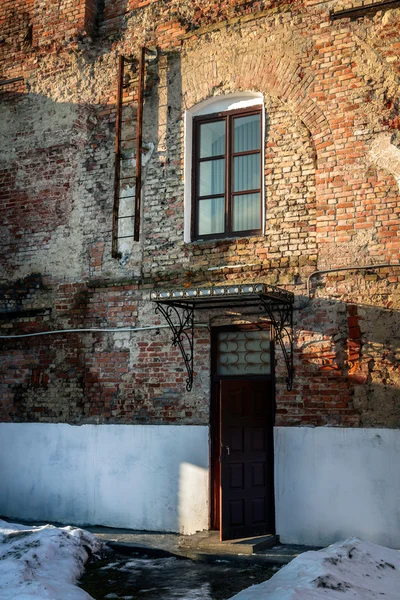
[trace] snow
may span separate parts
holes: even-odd
[[[84,565],[90,555],[100,550],[103,545],[95,536],[81,529],[68,526],[59,528],[49,525],[37,527],[29,527],[0,520],[0,600],[92,600],[90,596],[75,585],[84,570]]]
[[[322,550],[303,553],[265,582],[251,587],[234,596],[231,600],[380,600],[400,600],[400,551],[394,550],[355,538],[342,541]],[[86,592],[76,586],[77,581],[83,572],[85,563],[90,555],[102,549],[103,545],[95,536],[79,528],[50,526],[29,527],[0,520],[0,600],[93,600]],[[176,558],[150,560],[138,559],[128,560],[120,569],[135,574],[142,568],[150,569],[156,579],[165,562]],[[185,600],[211,600],[211,587],[206,583],[198,587],[185,590]],[[122,596],[111,593],[104,597],[111,600]],[[123,600],[133,600],[133,596],[123,596]],[[110,563],[107,568],[114,567],[120,563]]]
[[[211,586],[209,582],[201,582],[201,571],[199,575],[197,568],[198,563],[186,561],[183,570],[181,566],[182,562],[175,557],[170,557],[166,558],[141,558],[125,559],[118,563],[110,563],[101,568],[102,570],[111,569],[116,569],[123,573],[128,573],[135,580],[143,583],[143,575],[147,582],[151,581],[154,585],[147,588],[140,587],[139,593],[141,598],[144,594],[155,592],[160,600],[165,599],[179,598],[183,600],[213,600]],[[105,598],[128,600],[134,600],[134,597],[122,596],[112,593],[105,595]],[[146,572],[150,572],[148,577]],[[154,598],[155,594],[150,597]]]
[[[351,538],[343,542],[336,543],[322,550],[303,553],[265,582],[251,587],[234,596],[231,600],[378,600],[400,600],[400,551],[394,550],[355,538]]]

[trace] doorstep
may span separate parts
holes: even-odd
[[[273,534],[251,538],[247,538],[223,541],[219,540],[219,531],[209,531],[199,532],[193,535],[180,537],[179,546],[182,549],[188,549],[210,553],[242,555],[251,555],[273,547],[279,544],[279,537]]]
[[[278,543],[278,536],[264,536],[257,538],[219,542],[219,531],[205,531],[190,535],[182,535],[174,533],[152,532],[89,526],[84,528],[100,538],[116,551],[127,553],[137,553],[151,557],[173,556],[207,562],[214,562],[222,560],[231,560],[263,564],[266,563],[278,565],[285,565],[298,555],[310,550],[316,550],[320,548],[308,546],[283,544]]]

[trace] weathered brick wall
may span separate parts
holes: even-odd
[[[2,220],[0,227],[3,271],[1,275],[1,333],[21,333],[51,329],[165,325],[148,300],[152,287],[263,281],[294,291],[299,305],[304,301],[307,276],[318,269],[399,261],[399,116],[398,111],[399,53],[398,9],[379,13],[371,18],[331,21],[328,10],[348,8],[351,3],[214,1],[192,2],[127,1],[102,2],[35,2],[5,2],[0,9],[2,78],[24,76],[25,82],[0,88],[2,147],[0,157]],[[179,423],[205,424],[209,418],[209,331],[196,329],[194,391],[185,392],[186,373],[179,352],[170,345],[170,333],[165,329],[120,333],[81,333],[3,340],[0,358],[1,419],[24,421]],[[277,425],[399,426],[399,269],[337,273],[313,278],[313,299],[307,307],[295,312],[295,380],[292,392],[285,390],[285,371],[281,354],[277,352]],[[245,91],[262,92],[265,104],[265,234],[251,238],[185,243],[183,198],[184,110],[210,97]],[[158,60],[148,71],[143,133],[146,152],[141,242],[127,241],[122,261],[111,258],[115,110],[118,54],[135,55],[143,43],[160,47]],[[125,132],[135,130],[135,107],[125,109]],[[124,99],[134,101],[136,78],[134,74]],[[28,25],[32,24],[32,40],[24,42]],[[201,314],[202,321],[209,323],[211,315]]]
[[[2,66],[2,79],[19,77],[23,68],[22,61],[24,55],[25,43],[29,48],[29,40],[25,41],[32,18],[34,4],[34,0],[4,0],[1,5],[0,10],[0,59]]]

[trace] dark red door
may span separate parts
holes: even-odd
[[[274,532],[273,451],[273,418],[271,382],[266,380],[238,379],[221,380],[220,387],[220,428],[221,496],[220,503],[221,511],[220,528],[222,540],[252,537]]]

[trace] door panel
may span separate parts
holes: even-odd
[[[238,379],[220,381],[220,466],[221,488],[220,507],[221,513],[220,522],[221,540],[251,537],[274,532],[273,456],[273,415],[271,382],[266,380]]]

